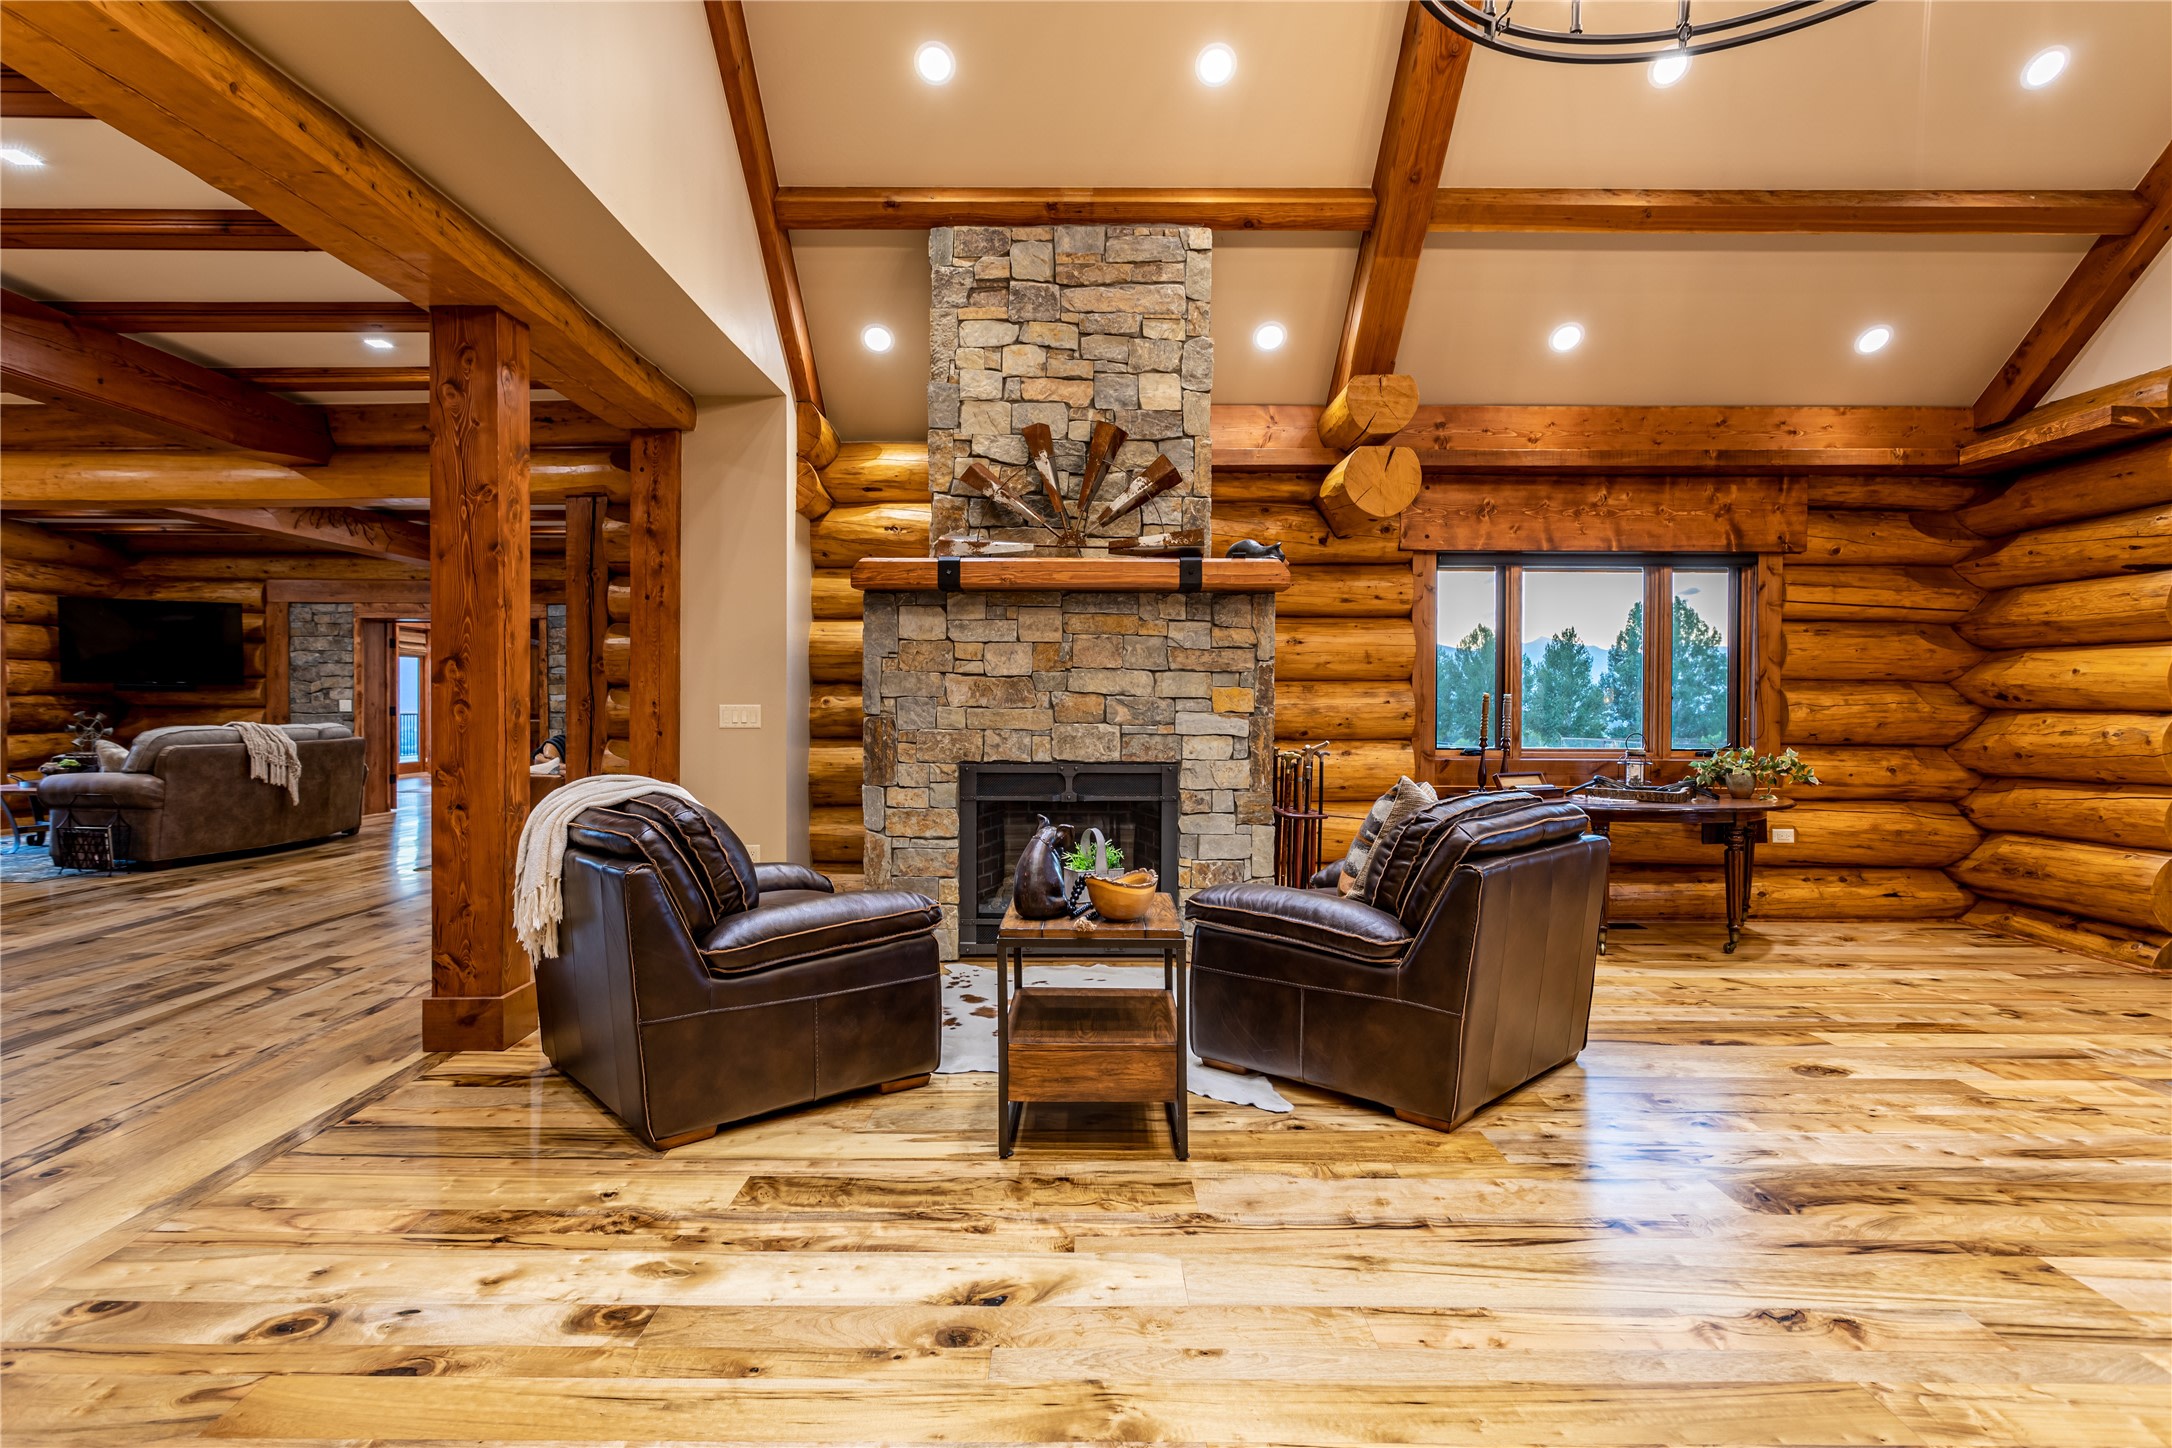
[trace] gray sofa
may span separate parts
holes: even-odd
[[[299,803],[290,803],[285,788],[251,779],[247,752],[237,731],[227,726],[158,728],[137,735],[119,771],[53,775],[40,782],[39,792],[56,830],[78,811],[89,823],[107,823],[116,811],[129,828],[128,858],[145,864],[306,842],[358,829],[362,815],[365,743],[343,725],[280,725],[296,742],[302,766]]]

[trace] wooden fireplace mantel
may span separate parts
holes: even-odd
[[[851,585],[861,591],[929,591],[939,589],[938,565],[956,563],[958,591],[1036,592],[1043,591],[1148,593],[1182,591],[1180,562],[1172,558],[1078,558],[1015,556],[1011,557],[941,559],[931,557],[862,559],[852,568]],[[1288,564],[1272,559],[1201,559],[1198,592],[1280,593],[1292,586]]]

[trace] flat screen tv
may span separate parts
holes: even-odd
[[[61,682],[141,689],[181,689],[243,683],[242,606],[236,603],[175,602],[62,596],[59,600],[59,661]]]

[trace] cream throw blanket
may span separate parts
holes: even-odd
[[[280,728],[259,722],[236,720],[227,725],[238,731],[248,753],[251,778],[285,788],[290,804],[298,805],[302,765],[295,741]]]
[[[548,793],[529,813],[519,845],[514,886],[514,919],[517,936],[532,962],[558,954],[557,928],[563,913],[562,890],[563,857],[567,848],[566,827],[573,818],[588,808],[612,806],[649,793],[664,793],[699,805],[700,801],[681,786],[642,776],[627,774],[598,774],[573,780]]]

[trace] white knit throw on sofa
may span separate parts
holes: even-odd
[[[230,721],[228,726],[237,730],[248,753],[251,778],[285,788],[290,804],[298,804],[302,764],[294,739],[278,727],[254,721]]]
[[[700,801],[681,786],[642,776],[627,774],[597,774],[573,780],[548,793],[529,813],[519,845],[514,886],[514,921],[517,935],[532,963],[558,954],[557,928],[563,914],[562,887],[563,859],[567,846],[566,825],[586,808],[612,806],[649,793],[664,793],[698,805]]]

